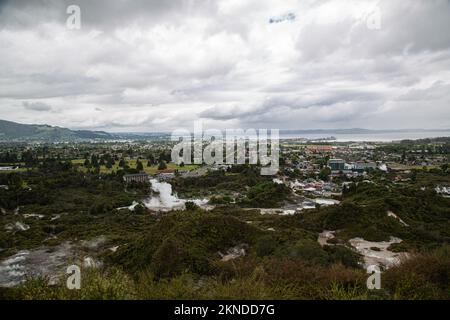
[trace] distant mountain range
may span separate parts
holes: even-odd
[[[391,130],[387,129],[383,130],[376,130],[357,128],[353,128],[349,129],[322,129],[300,130],[280,130],[280,133],[285,134],[366,134],[389,133],[398,133],[402,132],[404,133],[413,132],[449,132],[450,129],[403,129]]]
[[[110,139],[114,136],[104,131],[72,130],[55,126],[30,124],[21,124],[9,121],[0,120],[0,141],[70,141],[79,140],[102,139]]]
[[[170,132],[146,132],[138,133],[134,132],[128,133],[110,133],[102,131],[78,130],[73,130],[56,126],[29,124],[21,124],[9,121],[0,120],[0,141],[72,141],[81,140],[104,139],[145,140],[166,139],[170,136]],[[295,134],[299,135],[306,134],[328,135],[337,134],[375,134],[379,133],[412,132],[449,132],[450,129],[436,129],[432,130],[422,129],[381,130],[375,130],[356,128],[350,129],[323,129],[301,130],[280,130],[280,135],[290,135]]]

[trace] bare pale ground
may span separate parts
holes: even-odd
[[[68,266],[68,262],[74,255],[73,246],[67,242],[52,248],[43,247],[35,250],[23,250],[12,256],[0,262],[0,287],[13,287],[18,285],[25,281],[27,277],[48,276],[50,283],[55,283]]]
[[[327,240],[335,238],[335,231],[330,231],[326,230],[321,233],[320,233],[318,237],[318,241],[321,246],[328,245]]]
[[[76,244],[75,243],[65,242],[53,247],[44,246],[31,250],[22,250],[0,262],[0,287],[14,287],[24,282],[27,278],[40,277],[47,277],[50,284],[55,284],[66,273],[67,267],[73,264],[86,267],[98,267],[102,263],[90,255],[94,255],[98,248],[104,245],[106,238],[101,236],[87,241],[83,240]]]
[[[354,238],[349,240],[349,243],[360,253],[364,256],[364,267],[368,268],[367,267],[371,265],[381,265],[387,269],[401,262],[401,260],[408,257],[408,253],[404,252],[393,252],[388,250],[388,248],[391,244],[403,242],[400,238],[391,237],[389,241],[375,242],[367,241],[361,238]],[[380,251],[372,249],[377,247]]]
[[[376,265],[385,267],[387,269],[401,262],[401,260],[408,257],[408,253],[404,252],[394,252],[387,250],[391,244],[403,242],[400,238],[391,237],[389,241],[374,242],[365,240],[362,238],[354,238],[349,240],[350,245],[359,253],[364,257],[364,267],[366,268],[371,265]],[[335,231],[326,230],[318,235],[318,241],[321,246],[330,245],[327,240],[335,238]]]
[[[233,260],[240,257],[245,256],[246,254],[247,245],[245,244],[240,244],[227,250],[226,254],[222,254],[220,251],[219,254],[221,257],[221,261],[226,261]]]

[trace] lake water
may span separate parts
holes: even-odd
[[[317,134],[302,134],[280,133],[280,139],[294,139],[303,138],[312,140],[317,139],[322,139],[327,138],[332,136],[336,138],[336,141],[341,142],[346,142],[351,141],[360,142],[364,141],[371,142],[386,142],[403,140],[408,139],[414,140],[419,139],[442,137],[450,137],[450,131],[420,131],[416,132],[413,131],[409,132],[385,132],[379,133],[357,134],[346,134],[334,133],[330,132]]]

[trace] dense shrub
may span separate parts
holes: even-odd
[[[290,193],[290,189],[286,186],[282,184],[275,183],[271,181],[265,181],[267,182],[262,182],[250,188],[247,193],[245,198],[239,202],[240,205],[248,207],[267,208],[277,207],[287,198]]]
[[[428,253],[417,254],[403,263],[388,270],[383,275],[384,284],[392,294],[393,298],[398,299],[450,299],[450,246],[447,245]]]
[[[360,267],[363,259],[361,255],[354,251],[344,246],[338,245],[331,246],[324,246],[324,250],[328,253],[330,263],[340,263],[347,267],[356,268]]]
[[[120,249],[117,256],[114,260],[126,267],[128,271],[136,272],[143,269],[149,268],[159,277],[173,276],[185,271],[203,274],[212,274],[215,270],[213,262],[219,258],[218,253],[238,244],[245,243],[253,243],[260,232],[259,230],[233,217],[199,211],[171,213],[165,216],[141,239]]]
[[[279,244],[273,237],[269,236],[263,236],[258,239],[254,247],[255,247],[255,251],[257,255],[261,257],[271,255],[278,248]]]
[[[326,265],[328,261],[328,255],[321,247],[317,242],[309,239],[305,239],[299,241],[293,245],[288,248],[288,255],[293,258],[296,258],[301,260],[305,263],[309,265]]]

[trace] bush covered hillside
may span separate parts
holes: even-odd
[[[72,141],[84,139],[105,139],[112,138],[112,135],[105,132],[84,130],[76,131],[64,128],[46,125],[33,125],[21,124],[4,120],[0,120],[0,141],[42,141],[46,142],[53,141]]]

